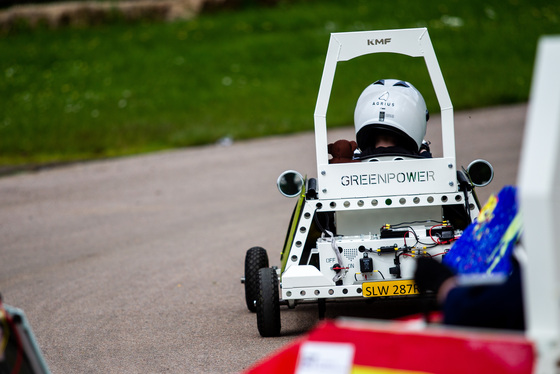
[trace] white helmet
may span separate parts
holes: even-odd
[[[393,79],[383,79],[375,82],[367,87],[361,94],[357,102],[354,115],[354,120],[357,142],[360,149],[364,150],[372,145],[375,136],[383,133],[398,137],[404,147],[418,153],[426,132],[428,113],[425,102],[420,92],[409,82]]]

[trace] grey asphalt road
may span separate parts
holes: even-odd
[[[0,289],[5,303],[25,310],[52,373],[238,373],[308,331],[318,322],[316,308],[309,305],[282,311],[283,337],[262,339],[257,332],[255,315],[246,310],[241,279],[246,249],[257,244],[267,248],[273,264],[277,264],[294,201],[283,197],[276,191],[276,178],[283,170],[294,169],[310,176],[316,176],[313,133],[301,134],[234,143],[230,146],[208,146],[74,165],[0,178]],[[489,186],[478,190],[482,201],[506,184],[515,184],[526,112],[526,104],[455,113],[457,162],[464,166],[476,158],[488,159],[495,167],[495,181]],[[326,317],[334,318],[345,315],[376,316],[364,303],[329,308]],[[437,139],[438,117],[430,120],[428,136],[436,157],[441,146]],[[352,128],[330,131],[328,139],[353,138]]]

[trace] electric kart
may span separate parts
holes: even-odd
[[[478,214],[480,207],[473,187],[487,185],[493,177],[492,165],[483,160],[473,161],[467,169],[458,168],[456,163],[452,104],[426,28],[413,29],[340,33],[331,34],[314,116],[317,166],[317,178],[306,178],[292,170],[282,173],[277,182],[280,192],[285,196],[298,198],[281,255],[280,267],[270,267],[267,251],[260,247],[250,248],[246,253],[244,279],[246,303],[249,310],[257,314],[258,331],[264,337],[279,335],[281,330],[280,305],[295,307],[298,303],[315,302],[319,305],[319,316],[324,316],[326,301],[358,299],[418,297],[419,292],[413,280],[416,259],[420,256],[429,256],[440,259],[451,247],[452,243]],[[326,115],[337,63],[369,54],[381,52],[423,57],[441,109],[442,158],[420,158],[404,155],[384,155],[349,163],[329,163]]]

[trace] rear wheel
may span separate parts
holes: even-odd
[[[245,295],[247,308],[252,312],[256,312],[255,302],[259,293],[258,272],[261,268],[268,268],[269,262],[266,250],[261,247],[252,247],[247,251],[245,259],[245,275],[244,273],[245,281]]]
[[[280,311],[280,305],[278,285],[278,276],[275,269],[271,268],[261,268],[258,273],[259,281],[259,294],[257,298],[256,309],[258,330],[261,336],[266,337],[271,337],[280,335],[281,326]]]

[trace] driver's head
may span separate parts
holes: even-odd
[[[363,150],[375,146],[376,140],[380,137],[393,138],[396,144],[413,152],[417,153],[425,136],[428,116],[426,104],[420,92],[409,82],[393,79],[383,79],[375,82],[367,87],[361,94],[357,102],[354,115],[356,138],[359,148]]]

